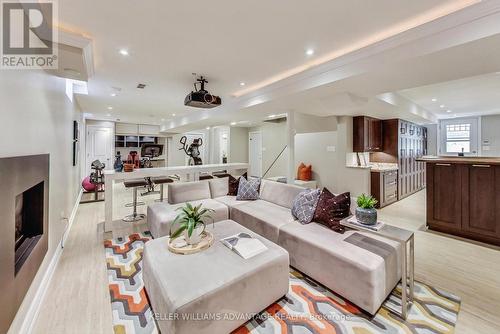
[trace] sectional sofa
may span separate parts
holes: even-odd
[[[188,202],[196,205],[200,203],[204,206],[216,210],[213,216],[216,221],[231,219],[286,249],[289,253],[291,266],[314,279],[371,314],[375,314],[381,305],[401,278],[400,265],[401,244],[372,234],[349,230],[342,234],[333,231],[324,226],[314,222],[304,225],[295,220],[291,213],[292,201],[304,188],[262,179],[260,190],[260,199],[253,201],[237,201],[235,196],[228,196],[228,182],[227,178],[202,181],[185,183],[173,183],[168,186],[168,203],[156,203],[148,207],[147,220],[152,235],[156,238],[169,235],[171,224],[179,212],[174,210]]]

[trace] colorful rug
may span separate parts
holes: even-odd
[[[294,333],[307,334],[358,333],[362,334],[377,333],[453,333],[460,307],[460,299],[456,296],[436,288],[417,282],[415,286],[415,301],[405,322],[385,307],[400,305],[401,285],[395,289],[375,316],[371,316],[361,311],[354,305],[297,271],[291,270],[289,293],[279,301],[270,306],[258,316],[233,332],[233,334],[290,334]],[[149,232],[133,234],[127,237],[104,241],[112,308],[114,330],[116,334],[150,333],[158,333],[142,280],[142,257],[144,244],[151,238]]]

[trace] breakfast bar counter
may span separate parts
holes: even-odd
[[[229,173],[232,171],[246,171],[249,167],[249,163],[228,163],[226,164],[211,164],[191,166],[175,166],[169,167],[147,168],[136,169],[132,172],[117,172],[113,170],[108,170],[104,171],[105,183],[105,221],[104,228],[105,232],[109,232],[106,226],[110,226],[113,219],[113,187],[115,182],[137,179],[143,179],[147,177],[167,177],[176,174],[184,177],[188,180],[197,181],[201,173],[213,173],[221,170],[225,170]]]
[[[424,157],[417,160],[426,163],[427,194],[427,224],[430,229],[492,244],[500,245],[500,159],[483,157],[443,157]]]

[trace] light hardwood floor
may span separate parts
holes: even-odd
[[[500,332],[500,249],[421,230],[425,227],[425,191],[421,192],[380,210],[380,218],[386,222],[416,231],[415,255],[416,259],[416,279],[457,294],[462,298],[462,305],[455,333],[463,334],[476,333],[492,334]],[[55,272],[35,326],[35,333],[112,333],[111,312],[103,244],[103,238],[123,236],[135,231],[147,230],[144,223],[137,223],[132,226],[118,221],[114,223],[113,233],[103,234],[104,203],[81,204],[60,261]],[[122,205],[131,201],[132,195],[122,187],[117,186],[115,214],[119,218],[131,212]],[[158,195],[147,197],[146,202],[152,202]],[[141,206],[140,211],[145,213],[146,206]]]

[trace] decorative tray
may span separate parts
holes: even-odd
[[[178,248],[177,244],[179,244],[180,238],[176,239],[173,242],[170,238],[168,241],[168,248],[170,252],[178,254],[187,255],[197,253],[204,250],[209,248],[213,244],[214,238],[210,232],[204,231],[202,234],[202,238],[200,242],[196,244],[192,245],[188,244]]]

